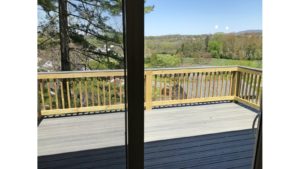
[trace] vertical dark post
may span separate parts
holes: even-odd
[[[127,119],[128,135],[127,168],[130,169],[140,169],[144,168],[144,0],[124,0],[123,8],[124,19],[125,25],[124,29],[125,37],[125,61],[127,64],[127,102],[128,106],[127,107],[128,112]]]
[[[256,143],[255,155],[253,163],[253,169],[262,169],[262,129],[263,131],[262,124],[262,115],[263,117],[262,112],[263,111],[262,108],[263,104],[262,103],[262,99],[261,97],[260,108],[260,113],[261,113],[259,118],[258,125],[258,131]]]

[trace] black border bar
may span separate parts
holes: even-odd
[[[126,81],[127,81],[126,87],[127,105],[127,144],[127,169],[144,169],[144,0],[123,0],[123,4],[124,42],[124,50],[125,62],[127,69]]]

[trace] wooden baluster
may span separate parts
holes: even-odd
[[[100,98],[100,83],[99,78],[96,78],[97,88],[97,101],[99,107],[101,105]]]
[[[211,71],[210,73],[209,71],[208,76],[206,79],[208,80],[208,92],[207,96],[210,97],[211,83]]]
[[[121,77],[119,77],[120,81],[119,79],[119,92],[120,102],[118,103],[122,104],[122,86]]]
[[[224,72],[220,72],[221,76],[221,80],[220,89],[220,96],[224,96],[223,92],[224,84]]]
[[[207,97],[206,96],[206,89],[207,91],[206,87],[207,89],[206,80],[207,73],[205,72],[203,72],[202,74],[203,78],[202,76],[202,82],[201,82],[203,86],[202,88],[202,92],[203,90],[201,97],[203,94],[203,98]]]
[[[186,74],[184,72],[183,77],[183,87],[182,94],[184,100],[185,98],[185,87],[186,83],[185,85]]]
[[[160,73],[159,78],[159,97],[160,99],[158,100],[162,100],[162,83],[163,79],[162,81],[162,76]]]
[[[247,95],[247,87],[248,83],[247,82],[248,78],[248,74],[246,73],[245,72],[244,86],[243,97],[241,98],[245,99]]]
[[[247,80],[246,89],[245,93],[246,95],[244,99],[247,100],[248,100],[249,96],[249,91],[251,87],[250,88],[250,83],[251,75],[252,74],[248,73]]]
[[[212,79],[211,77],[212,81],[212,97],[214,97],[215,83],[215,72],[212,72]]]
[[[214,82],[213,93],[213,97],[217,96],[218,90],[217,92],[218,86],[218,76],[217,78],[218,72],[214,72]]]
[[[172,100],[172,91],[173,93],[172,89],[172,85],[173,87],[172,82],[172,76],[174,75],[170,74],[169,87],[169,99]]]
[[[226,80],[227,84],[227,86],[226,90],[227,94],[225,95],[230,96],[231,80],[230,72],[231,74],[230,70],[229,72],[227,72]]]
[[[235,72],[230,71],[229,74],[229,87],[228,91],[229,89],[229,94],[227,95],[232,96],[233,90],[232,92],[233,87],[234,83],[233,85],[234,81],[234,78],[233,73]]]
[[[247,100],[250,101],[251,97],[251,92],[253,80],[253,74],[249,74],[249,78],[250,82],[249,83],[249,88],[248,93],[247,96],[248,94]]]
[[[243,72],[238,72],[240,73],[240,77],[239,82],[240,80],[239,85],[239,90],[238,97],[240,97],[241,99],[242,95],[242,92],[243,88],[242,90],[243,84]]]
[[[164,78],[164,100],[166,100],[166,90],[167,86],[166,83],[167,85],[166,78],[167,80],[167,75],[165,73]]]
[[[189,97],[189,93],[190,83],[189,85],[190,77],[190,73],[187,73],[187,98],[186,96],[187,100]]]
[[[199,84],[199,72],[197,72],[193,75],[195,75],[194,84],[195,82],[194,86],[195,85],[194,91],[195,89],[194,98],[196,98],[198,97],[199,88],[198,90]]]
[[[258,84],[257,88],[257,92],[256,96],[257,94],[256,100],[256,104],[260,104],[259,99],[260,101],[260,97],[261,85],[261,78],[262,78],[260,74],[258,77]]]
[[[57,87],[57,83],[55,79],[53,82],[54,87],[55,101],[56,105],[56,109],[59,109],[59,105],[58,96]]]
[[[108,87],[108,91],[109,97],[108,96],[109,102],[109,106],[111,106],[111,77],[109,77]]]
[[[113,86],[114,94],[114,104],[117,104],[117,96],[116,98],[117,94],[116,91],[117,93],[116,88],[116,81],[115,77],[113,77],[114,83],[114,88]]]
[[[227,92],[228,82],[228,72],[224,72],[224,84],[225,82],[224,89],[224,96],[227,96]]]
[[[246,79],[247,78],[245,82],[246,82],[245,95],[246,96],[242,99],[247,99],[248,95],[247,96],[248,92],[249,80],[250,75],[248,72],[246,75]]]
[[[50,110],[52,110],[52,99],[50,86],[50,82],[51,82],[49,78],[47,84],[48,89],[48,93],[49,101]]]
[[[178,101],[180,98],[180,84],[181,78],[181,74],[177,74],[178,78]]]
[[[194,98],[194,92],[195,94],[194,87],[195,82],[194,78],[195,80],[194,73],[191,73],[190,75],[191,87],[190,94],[190,98]]]
[[[199,89],[199,74],[201,73],[198,72],[196,73],[195,74],[196,77],[195,78],[196,81],[195,86],[196,89],[195,98],[198,98],[199,96],[198,97]],[[200,91],[201,93],[201,88],[200,87]],[[200,97],[201,97],[201,95],[200,93]]]
[[[44,86],[43,87],[44,83],[43,85],[43,79],[39,80],[38,81],[38,87],[39,85],[38,90],[40,90],[40,95],[42,103],[41,110],[45,110],[45,106],[44,93],[44,88],[43,90]]]
[[[80,107],[83,107],[83,101],[82,103],[83,99],[82,88],[82,78],[80,78],[79,84],[79,88],[80,102]]]
[[[61,90],[60,91],[61,95],[62,107],[64,110],[65,108],[64,96],[63,85],[62,80],[60,80],[60,85],[61,89],[60,87]]]
[[[241,79],[241,73],[238,71],[236,71],[235,74],[235,80],[234,84],[235,82],[234,96],[237,97],[239,96],[240,86],[240,81],[241,83],[240,77]]]
[[[216,96],[220,96],[220,89],[219,91],[220,85],[220,80],[221,82],[220,76],[220,72],[217,72],[217,85],[216,90],[217,88]]]
[[[196,85],[195,87],[196,83],[196,74],[198,73],[195,72],[193,73],[192,74],[192,80],[191,78],[192,82],[191,94],[191,98],[195,98],[196,96],[196,90],[195,92],[196,88]]]
[[[39,84],[40,88],[40,91],[41,95],[40,93],[42,104],[42,110],[43,110],[47,109],[45,107],[44,92],[44,88],[43,90],[44,86],[43,80],[44,79],[40,80],[40,86]]]
[[[206,82],[207,84],[207,77],[208,73],[206,72],[204,72],[203,75],[203,79],[204,83],[202,84],[204,85],[203,88],[204,86],[203,92],[203,96],[205,99],[206,96],[207,86]]]
[[[76,94],[75,89],[76,83],[76,79],[73,79],[72,82],[72,88],[71,88],[73,95],[73,104],[74,106],[72,107],[76,108],[77,107],[76,100]]]
[[[91,96],[92,106],[95,106],[94,102],[95,104],[94,97],[95,96],[94,92],[95,94],[94,89],[94,78],[91,78],[91,86],[90,84]]]
[[[106,105],[106,89],[104,88],[106,88],[105,84],[106,82],[106,78],[103,78],[102,81],[102,88],[103,92],[102,90],[103,98],[103,105]]]
[[[200,91],[198,92],[199,91],[195,92],[197,93],[197,98],[202,98],[202,94],[203,82],[203,73],[201,72],[202,73],[197,73],[197,89]],[[199,96],[198,94],[199,93]]]
[[[213,91],[212,89],[214,84],[213,83],[213,72],[210,72],[210,75],[209,80],[210,84],[208,85],[210,85],[209,89],[209,93],[208,97],[212,97],[212,92],[213,94],[212,90]]]
[[[70,86],[69,81],[69,79],[65,79],[66,81],[66,86],[67,92],[66,90],[67,94],[68,108],[71,108],[70,93],[70,89],[69,84]]]
[[[154,87],[154,100],[158,100],[157,97],[157,75],[154,75],[155,82]]]
[[[242,87],[241,94],[241,98],[244,98],[245,94],[244,92],[246,83],[245,81],[246,79],[246,73],[243,72],[242,75],[243,76],[242,81],[243,82]]]
[[[89,105],[88,91],[88,82],[86,77],[85,80],[85,97],[86,105],[84,106],[88,107]]]
[[[253,74],[254,78],[253,87],[251,96],[252,95],[253,96],[251,100],[252,104],[254,101],[255,93],[256,89],[257,79],[257,75],[255,74]]]

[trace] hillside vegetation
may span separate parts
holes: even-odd
[[[145,67],[169,67],[197,65],[213,65],[217,66],[240,65],[261,68],[262,52],[262,35],[261,31],[250,32],[244,31],[246,32],[223,34],[225,33],[218,33],[211,35],[182,35],[156,36],[145,37]]]
[[[226,34],[222,33],[218,33],[211,35],[179,35],[155,36],[145,37],[145,68],[174,67],[203,66],[203,65],[220,66],[239,65],[260,68],[262,67],[262,32],[245,32],[243,33],[232,33]],[[98,57],[96,61],[94,55],[97,53],[79,52],[73,49],[80,48],[80,45],[70,42],[70,57],[73,69],[74,70],[110,69],[123,68],[119,65],[123,64],[112,58],[104,58]],[[60,57],[59,40],[58,36],[52,37],[50,41],[43,42],[48,39],[45,35],[39,34],[38,40],[39,40],[38,56],[39,60],[38,65],[40,71],[60,71]],[[88,36],[84,38],[98,50],[110,52],[111,48],[117,55],[122,56],[123,54],[122,48],[114,44],[110,44],[104,43],[96,38]]]

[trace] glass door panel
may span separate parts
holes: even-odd
[[[68,0],[38,2],[38,96],[39,104],[38,117],[39,121],[38,130],[38,168],[122,168],[126,169],[125,114],[124,110],[125,105],[123,37],[122,20],[122,6],[121,1],[103,1]]]
[[[250,169],[252,165],[257,126],[255,119],[259,116],[260,103],[262,90],[262,42],[261,19],[261,1],[241,1],[193,0],[189,1],[177,0],[154,1],[148,0],[145,4],[145,9],[150,9],[145,14],[145,127],[144,164],[145,168],[246,168]]]

